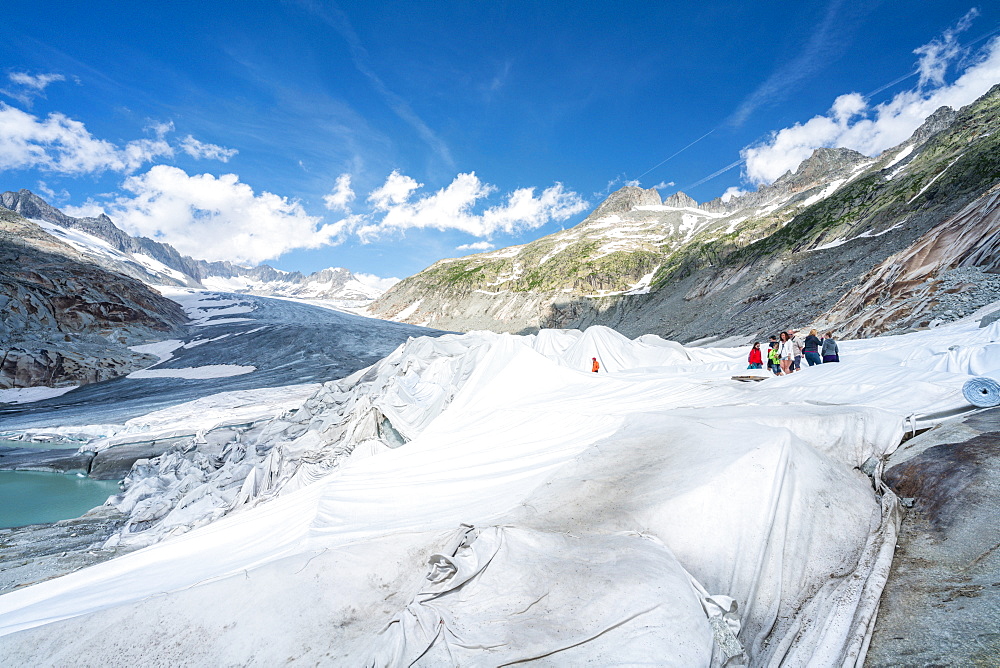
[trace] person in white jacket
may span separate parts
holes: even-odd
[[[791,367],[794,361],[795,351],[795,346],[790,336],[786,331],[781,331],[779,338],[780,341],[778,353],[780,358],[781,369],[784,374],[791,373]]]

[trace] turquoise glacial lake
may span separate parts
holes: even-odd
[[[119,493],[119,487],[116,481],[101,481],[73,474],[15,471],[0,471],[0,529],[32,524],[49,523],[81,516],[92,508],[102,505],[108,497]]]
[[[41,442],[17,441],[0,439],[0,449],[7,448],[15,448],[38,449],[44,450],[48,449],[71,450],[76,450],[83,444],[79,442]]]

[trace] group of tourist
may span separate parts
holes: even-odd
[[[833,332],[829,332],[821,339],[816,329],[811,329],[808,335],[803,338],[798,336],[796,330],[783,331],[777,336],[771,335],[766,353],[762,351],[760,342],[754,342],[748,357],[748,369],[762,369],[766,355],[767,369],[776,375],[783,375],[801,370],[801,361],[804,357],[809,366],[832,362],[839,362],[839,351]]]

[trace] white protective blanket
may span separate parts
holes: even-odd
[[[893,450],[902,435],[906,415],[962,409],[961,386],[969,375],[931,369],[949,352],[939,339],[897,337],[890,347],[841,345],[845,362],[755,384],[735,383],[728,377],[744,368],[745,350],[688,350],[681,356],[673,346],[628,341],[602,327],[584,333],[544,333],[534,338],[481,334],[462,386],[438,416],[424,425],[414,404],[438,411],[444,396],[416,376],[396,381],[382,412],[395,414],[414,438],[403,446],[349,458],[333,472],[283,496],[118,559],[0,597],[0,636],[0,654],[21,657],[42,634],[73,646],[79,630],[96,616],[127,609],[131,637],[138,644],[163,630],[142,623],[144,609],[168,610],[178,624],[197,624],[190,591],[224,582],[230,590],[256,586],[253,617],[262,631],[292,622],[268,616],[268,600],[282,601],[283,588],[259,589],[248,574],[318,552],[335,563],[360,550],[366,559],[325,576],[334,588],[327,608],[313,606],[300,612],[313,627],[326,616],[339,618],[338,627],[311,641],[342,657],[363,657],[378,665],[405,665],[418,656],[428,665],[473,665],[532,659],[542,664],[616,663],[608,647],[642,664],[717,665],[733,653],[718,618],[735,628],[751,665],[851,665],[861,660],[895,543],[896,505],[891,493],[879,497],[858,467]],[[372,633],[370,619],[342,618],[340,607],[384,596],[373,574],[389,564],[413,563],[414,535],[425,552],[448,550],[436,537],[463,524],[478,527],[477,550],[494,555],[460,587],[426,588],[423,569],[409,567],[389,588],[410,602],[385,615],[383,633]],[[596,374],[580,368],[585,337],[612,362],[645,369]],[[984,330],[967,335],[967,345],[989,345],[996,334]],[[251,638],[251,631],[215,628],[221,641]],[[413,364],[420,373],[437,374],[431,358]],[[237,648],[226,644],[226,659],[239,661]],[[656,587],[655,609],[642,581]],[[439,374],[456,374],[454,359]]]

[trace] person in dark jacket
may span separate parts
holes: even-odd
[[[822,360],[824,363],[833,362],[839,362],[839,350],[836,342],[834,338],[833,332],[827,332],[826,336],[822,342],[821,348],[822,354]]]
[[[803,349],[803,353],[809,366],[819,365],[823,361],[820,355],[821,340],[816,329],[811,329],[809,334],[805,338]]]

